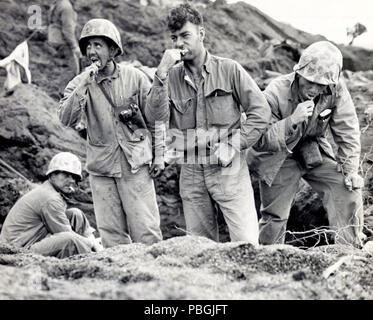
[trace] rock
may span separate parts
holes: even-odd
[[[364,245],[363,250],[366,251],[372,255],[373,255],[373,241],[369,241]]]

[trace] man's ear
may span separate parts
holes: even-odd
[[[111,59],[114,59],[117,54],[119,50],[119,48],[115,46],[111,46],[109,50],[109,54]]]
[[[199,28],[199,37],[201,42],[203,42],[205,37],[205,28],[201,26]]]

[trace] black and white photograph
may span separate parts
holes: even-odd
[[[0,4],[0,301],[50,300],[131,301],[135,319],[154,319],[239,318],[247,301],[310,301],[373,300],[373,2],[369,0],[279,0],[2,0]]]

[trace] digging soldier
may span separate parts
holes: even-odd
[[[139,242],[150,244],[161,240],[160,219],[153,180],[150,178],[149,170],[155,167],[152,163],[152,138],[148,133],[147,126],[143,114],[147,94],[150,88],[150,82],[142,72],[130,66],[118,65],[113,58],[123,53],[119,30],[107,19],[92,19],[83,27],[79,42],[82,54],[86,55],[91,64],[86,70],[72,80],[67,86],[59,107],[59,117],[63,124],[75,128],[85,122],[87,127],[87,161],[86,168],[89,173],[96,221],[104,247]]]
[[[166,50],[157,69],[153,86],[149,95],[146,111],[147,117],[156,123],[162,122],[166,124],[168,138],[173,141],[168,148],[181,158],[177,162],[182,163],[180,178],[180,190],[187,231],[195,235],[202,236],[218,241],[219,233],[215,205],[221,210],[227,223],[231,241],[246,241],[254,244],[258,244],[258,223],[249,172],[241,151],[252,146],[257,141],[269,122],[270,116],[270,109],[258,86],[240,64],[232,60],[211,55],[204,46],[205,31],[201,14],[188,4],[183,4],[171,10],[167,20],[174,48]],[[241,121],[241,107],[244,111],[247,119]]]
[[[102,247],[98,240],[94,237],[93,233],[94,229],[90,227],[89,222],[83,212],[76,208],[67,209],[65,197],[75,192],[77,186],[77,182],[81,180],[81,163],[77,156],[68,152],[61,152],[54,156],[50,162],[46,174],[48,178],[43,184],[35,188],[19,199],[11,209],[5,220],[0,236],[0,241],[13,244],[17,247],[29,249],[33,252],[48,256],[54,256],[60,258],[68,257],[75,254],[88,253],[94,251],[101,251]]]
[[[347,88],[341,76],[343,58],[339,49],[329,42],[321,41],[313,44],[304,50],[293,73],[274,79],[263,92],[272,109],[272,120],[268,130],[255,148],[260,151],[251,167],[261,179],[260,186],[261,199],[260,242],[264,244],[283,243],[290,210],[302,177],[322,196],[323,203],[328,215],[329,224],[335,232],[335,243],[359,245],[363,224],[363,207],[361,191],[364,179],[358,174],[360,150],[360,137],[359,124],[354,105]],[[327,138],[327,127],[329,127],[338,150],[336,156]]]

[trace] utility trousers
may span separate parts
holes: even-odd
[[[228,226],[231,241],[243,241],[258,245],[258,221],[249,171],[245,159],[241,154],[237,154],[233,162],[232,166],[226,168],[213,164],[184,164],[181,166],[180,183],[180,193],[182,200],[187,231],[194,235],[203,236],[215,241],[219,241],[219,232],[215,204],[219,207]]]
[[[89,241],[84,238],[90,235],[94,229],[90,227],[89,221],[81,210],[76,208],[71,208],[66,210],[66,215],[74,232],[62,232],[49,235],[45,238],[31,246],[30,250],[36,253],[46,256],[53,256],[59,258],[65,258],[73,255],[92,252]]]
[[[102,245],[106,248],[121,244],[128,244],[132,242],[139,242],[147,244],[152,244],[162,240],[162,235],[160,227],[160,217],[156,197],[154,183],[148,172],[150,166],[146,165],[142,166],[136,173],[132,173],[128,162],[123,155],[121,163],[122,177],[116,178],[90,175],[90,182],[97,225],[102,241]]]
[[[290,212],[296,193],[299,188],[299,183],[301,178],[305,179],[315,191],[319,193],[322,198],[323,204],[327,212],[330,228],[335,231],[334,243],[345,244],[359,245],[361,235],[363,226],[363,206],[361,189],[357,189],[350,191],[345,187],[343,174],[337,170],[337,162],[323,154],[323,164],[311,170],[305,170],[295,158],[288,157],[279,171],[271,187],[261,180],[260,185],[261,209],[261,218],[259,222],[260,236],[259,234],[260,243],[265,244],[284,243],[287,223]]]

